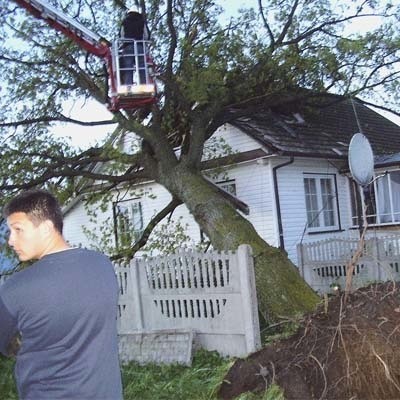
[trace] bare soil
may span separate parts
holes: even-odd
[[[228,372],[218,394],[220,399],[226,400],[235,398],[245,392],[261,392],[272,383],[276,383],[283,389],[286,400],[311,400],[315,399],[340,400],[389,400],[400,399],[400,283],[388,282],[373,285],[354,291],[346,299],[344,293],[339,293],[321,304],[315,312],[305,316],[297,333],[289,338],[266,347],[244,359],[237,360]]]

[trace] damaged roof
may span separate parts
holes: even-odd
[[[364,105],[358,99],[351,100],[335,95],[330,95],[315,101],[313,106],[290,105],[286,110],[282,109],[278,111],[271,108],[260,107],[252,112],[251,116],[242,116],[229,121],[232,125],[248,134],[269,149],[271,154],[311,157],[347,158],[350,140],[355,133],[362,132],[369,140],[375,155],[386,155],[400,152],[400,127],[386,118]]]

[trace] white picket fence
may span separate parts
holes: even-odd
[[[242,244],[236,252],[214,252],[206,253],[189,250],[181,251],[173,255],[140,260],[135,258],[128,266],[123,264],[115,266],[120,286],[119,317],[119,333],[128,334],[132,332],[179,331],[189,330],[194,332],[194,345],[210,350],[215,350],[224,355],[235,356],[245,356],[261,347],[253,261],[250,247]]]
[[[322,294],[332,292],[332,287],[338,285],[343,289],[345,286],[347,267],[352,256],[356,251],[358,247],[359,239],[347,238],[331,238],[329,239],[303,244],[298,244],[297,249],[300,272],[305,280],[313,289]],[[367,237],[362,250],[362,254],[357,263],[353,275],[353,288],[358,288],[375,281],[400,280],[400,234],[393,234],[388,236],[376,237]]]

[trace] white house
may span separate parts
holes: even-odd
[[[353,237],[359,235],[360,210],[357,192],[359,188],[350,177],[347,159],[349,142],[353,134],[360,131],[368,137],[377,159],[375,165],[377,174],[388,172],[368,187],[366,198],[369,227],[377,231],[397,230],[400,225],[400,159],[393,155],[400,152],[400,127],[355,100],[349,101],[337,96],[329,96],[312,109],[296,105],[289,109],[281,110],[260,108],[259,112],[249,117],[238,118],[219,128],[212,139],[217,141],[221,138],[231,148],[229,157],[219,152],[219,158],[226,161],[222,169],[213,169],[213,159],[204,160],[204,170],[214,182],[246,204],[249,212],[246,216],[260,234],[269,244],[284,249],[296,265],[297,261],[296,245],[300,242],[304,243],[340,235]],[[169,202],[171,196],[164,188],[154,182],[143,182],[132,190],[121,188],[114,193],[107,207],[90,218],[79,196],[65,208],[65,236],[72,244],[105,249],[107,242],[103,231],[109,231],[108,240],[121,247],[141,232],[149,220]],[[186,245],[196,245],[204,239],[200,229],[183,204],[173,214],[170,220],[164,224],[160,238],[178,233],[189,237]]]

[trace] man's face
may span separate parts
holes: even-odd
[[[24,212],[17,212],[12,214],[7,218],[7,222],[10,232],[8,243],[16,253],[20,261],[26,261],[36,259],[40,259],[43,255],[45,248],[45,231],[44,222],[36,226],[33,223]]]

